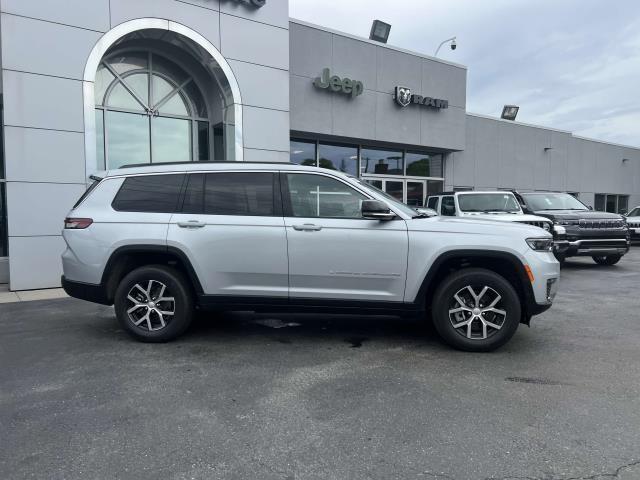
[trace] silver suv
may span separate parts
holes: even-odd
[[[185,332],[195,309],[332,312],[406,315],[429,314],[443,340],[459,349],[482,352],[500,347],[512,337],[520,323],[529,323],[531,317],[550,308],[558,285],[560,267],[551,252],[552,236],[539,228],[491,221],[424,216],[360,180],[331,170],[289,164],[217,163],[162,164],[118,169],[97,178],[65,219],[62,285],[70,296],[113,306],[120,324],[137,339],[149,342],[169,341]]]

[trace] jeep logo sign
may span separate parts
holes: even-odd
[[[330,68],[325,68],[322,73],[322,76],[316,78],[313,83],[316,88],[323,89],[328,89],[334,92],[341,92],[349,95],[354,98],[362,94],[364,90],[363,82],[346,78],[342,79],[338,76],[335,75],[331,76]]]
[[[438,109],[448,109],[448,100],[439,99],[430,97],[423,97],[422,95],[412,94],[411,89],[407,87],[397,86],[395,89],[395,100],[401,107],[405,107],[412,103]]]

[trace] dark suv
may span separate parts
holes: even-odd
[[[614,213],[594,211],[570,194],[557,192],[516,193],[524,212],[548,218],[554,222],[554,236],[559,247],[555,253],[557,258],[561,262],[568,257],[577,256],[591,256],[596,263],[603,265],[615,265],[630,249],[630,233],[624,217]],[[557,239],[567,238],[563,243]]]

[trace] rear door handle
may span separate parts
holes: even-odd
[[[191,221],[177,222],[178,226],[182,228],[201,228],[205,226],[206,224],[202,222],[195,220],[189,220]]]
[[[322,230],[322,226],[317,225],[313,224],[303,224],[301,225],[293,225],[293,229],[297,231],[318,231]]]

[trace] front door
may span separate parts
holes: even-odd
[[[280,188],[278,174],[271,172],[245,172],[198,173],[190,174],[181,213],[172,215],[167,236],[168,245],[181,249],[188,257],[201,282],[205,294],[229,296],[265,296],[288,297],[287,241],[281,209]]]
[[[284,202],[289,264],[289,290],[291,298],[339,299],[385,301],[403,301],[407,263],[408,237],[406,223],[401,219],[386,221],[362,219],[361,202],[369,197],[345,182],[330,175],[302,173],[282,173],[282,187]]]

